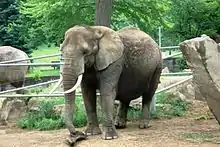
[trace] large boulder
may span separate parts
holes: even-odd
[[[26,75],[28,70],[28,66],[12,66],[10,67],[0,67],[0,87],[1,87],[0,91],[4,91],[6,90],[5,87],[7,84],[11,84],[14,87],[18,88],[23,86],[25,78]],[[3,62],[13,60],[28,59],[28,55],[26,53],[19,49],[15,48],[11,46],[0,46],[0,62]],[[20,61],[16,63],[30,63],[29,59],[25,61]],[[20,92],[22,92],[21,90]]]
[[[194,80],[198,87],[202,96],[204,97],[208,104],[209,108],[214,115],[218,122],[220,123],[220,106],[219,108],[220,102],[220,57],[220,46],[213,40],[208,36],[204,35],[201,37],[199,37],[184,41],[180,43],[180,48],[187,62],[188,67],[192,70],[194,76]]]
[[[40,107],[40,101],[35,99],[32,100],[32,99],[27,103],[26,101],[19,98],[5,98],[5,99],[0,101],[0,120],[2,124],[7,124],[7,122],[14,122],[18,120],[20,118],[28,111],[39,111]]]
[[[10,100],[6,99],[5,99],[2,104],[2,107],[0,113],[0,119],[3,124],[6,124],[8,122],[13,122],[15,121],[22,116],[23,116],[27,108],[27,105],[26,107],[25,102],[19,99]]]

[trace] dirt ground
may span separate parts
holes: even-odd
[[[140,147],[202,147],[220,147],[220,131],[219,126],[217,122],[210,113],[206,104],[198,101],[194,101],[193,105],[185,117],[176,117],[171,119],[151,120],[151,127],[145,130],[139,130],[138,127],[137,122],[132,122],[128,123],[128,127],[122,130],[118,130],[119,138],[114,140],[102,140],[100,135],[90,137],[86,140],[80,142],[75,146],[80,147],[131,147],[135,146]],[[64,142],[64,140],[68,133],[66,129],[64,129],[53,131],[32,131],[22,130],[17,128],[13,126],[0,126],[0,147],[67,147]],[[82,130],[85,128],[81,128],[77,130]]]

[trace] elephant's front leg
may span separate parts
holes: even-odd
[[[114,139],[118,137],[114,124],[113,116],[114,106],[114,101],[116,93],[114,89],[109,90],[110,88],[107,91],[109,92],[106,92],[106,90],[102,90],[100,91],[101,97],[101,102],[103,113],[104,118],[103,119],[103,127],[102,138],[105,139]]]
[[[81,85],[83,97],[86,111],[87,115],[87,127],[85,131],[85,134],[88,135],[94,135],[101,134],[101,130],[100,130],[97,117],[96,104],[96,88],[95,84],[91,83],[91,80],[87,80],[85,75]]]
[[[121,66],[117,66],[115,67],[113,63],[107,70],[101,72],[100,77],[100,89],[101,103],[104,117],[103,122],[102,138],[107,140],[108,139],[114,139],[118,137],[114,123],[113,117],[114,107],[114,103],[116,96],[116,94],[117,86],[121,71]]]

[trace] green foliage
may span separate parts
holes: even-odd
[[[38,67],[33,67],[31,68],[26,76],[27,77],[32,77],[36,79],[37,81],[40,77],[47,76],[59,76],[60,72],[60,70],[59,69],[55,69],[51,66],[43,66]],[[33,50],[33,53],[32,51],[31,56],[35,57],[40,56],[48,55],[58,53],[59,48],[52,44],[48,45],[45,44],[41,45],[40,45],[37,50]],[[39,63],[50,63],[50,62],[55,60],[59,60],[60,56],[56,56],[54,57],[38,59],[35,59],[34,62]]]
[[[39,110],[33,111],[27,111],[24,117],[20,118],[17,123],[19,128],[28,129],[35,129],[43,131],[44,130],[51,130],[63,128],[65,127],[65,123],[64,119],[61,115],[61,114],[54,110],[54,106],[57,105],[62,104],[64,103],[64,99],[58,98],[53,98],[53,100],[44,100],[40,102],[40,106]],[[80,97],[76,98],[76,104],[77,106],[75,112],[76,112],[74,117],[73,119],[73,123],[75,127],[80,127],[85,126],[87,122],[86,115],[84,107],[81,102],[82,101]]]
[[[188,66],[186,62],[186,59],[182,57],[179,57],[175,59],[176,64],[181,71],[185,69],[188,69]]]
[[[182,100],[178,98],[175,98],[172,94],[168,93],[161,93],[156,95],[157,97],[157,104],[159,104],[160,105],[156,107],[156,112],[154,112],[152,113],[152,117],[156,119],[163,118],[170,118],[174,116],[180,117],[183,116],[190,106],[190,103],[186,101]]]
[[[216,33],[220,33],[219,22],[220,24],[220,1],[218,0],[211,0],[213,1],[207,0],[180,0],[182,1],[176,0],[171,0],[172,4],[172,8],[171,6],[169,13],[167,14],[171,16],[171,21],[173,24],[173,26],[170,31],[178,38],[178,36],[182,38],[183,39],[188,39],[202,35],[204,33],[208,35],[212,35]]]
[[[60,74],[60,70],[53,70],[51,66],[51,69],[45,70],[40,70],[36,68],[37,69],[31,70],[30,71],[26,76],[27,77],[32,77],[36,80],[40,80],[41,77],[48,76],[59,76]]]
[[[63,39],[65,31],[70,27],[76,25],[84,24],[89,25],[93,25],[94,23],[95,6],[95,2],[90,0],[83,1],[77,0],[71,1],[73,0],[64,0],[66,1],[58,0],[57,1],[51,0],[28,0],[27,2],[23,2],[21,6],[21,13],[31,19],[36,20],[33,24],[40,24],[42,28],[45,28],[42,34],[46,37],[49,42],[54,42],[59,45]],[[162,24],[165,24],[163,20],[164,12],[167,8],[166,4],[166,0],[160,1],[162,0],[140,0],[136,1],[126,0],[114,0],[113,3],[113,8],[112,25],[111,23],[112,28],[116,30],[128,25],[137,26],[143,30],[151,33],[155,33],[155,28]]]
[[[166,10],[168,6],[168,4],[166,0],[140,0],[136,1],[128,0],[115,0],[114,3],[113,13],[112,20],[112,27],[116,30],[120,29],[127,26],[133,26],[137,27],[146,32],[150,34],[156,38],[157,28],[162,25],[162,26],[166,26],[166,20],[162,18],[165,17],[164,13]]]
[[[44,1],[46,0],[28,0],[27,2],[22,4],[22,13],[29,16],[29,17],[34,19],[37,20],[37,23],[40,23],[42,28],[43,27],[47,29],[47,33],[45,33],[49,41],[52,41],[56,43],[56,44],[60,44],[63,38],[64,34],[65,31],[70,27],[77,24],[88,24],[86,25],[92,24],[94,19],[94,15],[90,15],[95,13],[95,5],[94,1],[89,0],[85,1],[75,0],[74,1],[70,0],[64,0],[66,1],[58,0],[59,1],[50,0]]]
[[[21,118],[18,122],[18,127],[23,128],[32,129],[45,130],[58,129],[63,127],[64,125],[64,121],[62,117],[57,113],[53,110],[54,104],[55,103],[51,102],[47,101],[48,102],[42,101],[40,105],[39,111],[28,111],[25,116]]]
[[[198,36],[204,33],[211,36],[215,35],[220,33],[219,23],[220,23],[220,0],[180,0],[138,0],[134,1],[130,0],[113,0],[113,11],[111,27],[116,30],[120,29],[126,26],[135,26],[148,33],[158,41],[158,27],[162,25],[162,42],[163,46],[172,45],[176,45],[183,40]],[[10,44],[14,46],[23,49],[29,54],[31,49],[35,49],[40,45],[53,43],[57,46],[62,42],[65,31],[71,26],[84,24],[89,25],[94,25],[95,5],[95,1],[89,0],[84,1],[76,0],[56,0],[58,1],[50,0],[13,0],[9,1],[3,0],[0,3],[0,35],[0,45],[6,45]]]
[[[64,118],[61,115],[61,114],[56,111],[54,111],[54,106],[57,105],[64,104],[64,99],[62,98],[52,98],[54,99],[47,100],[43,100],[41,101],[39,110],[33,111],[27,111],[25,116],[18,120],[18,127],[25,129],[50,130],[64,128],[65,126]],[[179,117],[183,116],[188,109],[190,105],[189,103],[180,99],[178,99],[169,94],[162,93],[157,95],[157,105],[165,105],[163,107],[159,106],[155,109],[158,111],[152,113],[151,115],[153,119],[168,118],[175,117]],[[73,119],[73,123],[75,127],[81,127],[86,126],[87,123],[86,114],[83,102],[81,97],[76,97],[76,103],[75,114]],[[128,112],[128,119],[129,121],[134,120],[138,120],[139,116],[140,116],[141,110],[139,109],[130,108]],[[98,104],[98,113],[99,121],[101,124],[103,119],[100,106]]]
[[[23,37],[21,29],[22,31],[25,22],[20,14],[19,9],[19,0],[9,0],[11,1],[6,0],[2,0],[0,3],[0,35],[0,45],[9,45],[20,49],[24,51],[28,54],[32,53],[31,52],[31,50],[27,44],[27,43],[24,36]]]
[[[154,119],[170,118],[175,117],[179,117],[184,116],[186,112],[189,108],[190,107],[190,103],[186,101],[182,100],[178,98],[175,98],[172,94],[166,93],[161,93],[156,95],[157,97],[156,108],[156,112],[151,112],[151,117]],[[141,109],[130,108],[128,112],[128,120],[138,120],[141,113]]]
[[[189,141],[198,142],[215,142],[217,139],[218,141],[219,135],[215,134],[213,134],[210,132],[193,132],[191,133],[184,133],[182,136],[183,138]]]

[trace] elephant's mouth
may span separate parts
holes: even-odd
[[[83,75],[81,75],[83,74],[79,75],[76,83],[72,88],[63,92],[60,93],[62,94],[67,94],[73,92],[80,86],[82,79]],[[58,82],[50,92],[49,94],[52,94],[58,87],[59,86],[60,86],[63,80],[63,78],[62,74],[60,74],[60,78]]]

